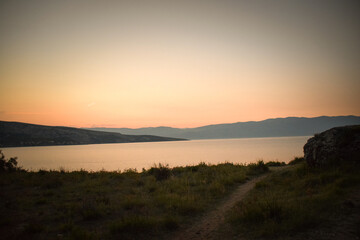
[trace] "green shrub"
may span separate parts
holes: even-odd
[[[9,159],[5,159],[5,157],[1,150],[0,151],[0,172],[13,172],[20,169],[21,168],[17,167],[17,157],[13,157]]]
[[[150,168],[148,171],[149,174],[154,176],[155,177],[157,181],[161,181],[166,180],[171,177],[171,170],[167,164],[165,165],[164,165],[160,163],[157,167],[155,164],[155,167]]]

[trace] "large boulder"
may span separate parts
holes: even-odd
[[[354,126],[336,127],[316,135],[308,140],[304,147],[304,157],[309,166],[315,167],[319,167],[331,165],[337,165],[344,162],[355,162],[360,163],[360,125],[356,125]]]

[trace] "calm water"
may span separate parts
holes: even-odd
[[[288,162],[294,157],[303,155],[303,146],[309,137],[280,137],[276,138],[257,138],[198,140],[175,142],[132,143],[61,146],[36,147],[4,148],[3,151],[7,158],[14,156],[18,157],[19,165],[29,170],[48,169],[54,169],[58,170],[61,167],[67,170],[78,170],[82,168],[88,170],[94,171],[104,169],[109,171],[114,170],[122,170],[130,168],[135,168],[139,170],[153,166],[156,163],[163,163],[168,164],[172,167],[197,164],[201,162],[216,164],[224,162],[245,163],[250,163],[262,159],[265,161],[281,161]]]

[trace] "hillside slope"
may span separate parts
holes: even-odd
[[[118,133],[103,132],[67,127],[59,127],[47,126],[15,122],[0,121],[0,147],[9,147],[32,146],[61,145],[95,144],[108,143],[117,143],[140,142],[169,141],[184,140],[173,138],[145,135],[126,135]]]
[[[262,121],[240,122],[236,123],[211,125],[194,128],[176,128],[166,127],[144,128],[133,129],[125,128],[92,128],[92,130],[115,132],[126,134],[146,134],[171,137],[193,139],[210,139],[233,138],[269,137],[296,136],[309,136],[322,131],[335,127],[360,124],[360,117],[356,116],[341,116],[331,117],[324,116],[312,118],[294,117],[270,119]]]

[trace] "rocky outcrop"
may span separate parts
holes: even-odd
[[[308,140],[304,147],[304,157],[309,166],[315,167],[319,167],[331,165],[336,165],[345,162],[356,161],[354,162],[360,163],[360,125],[356,125],[354,126],[336,127],[316,135]]]

